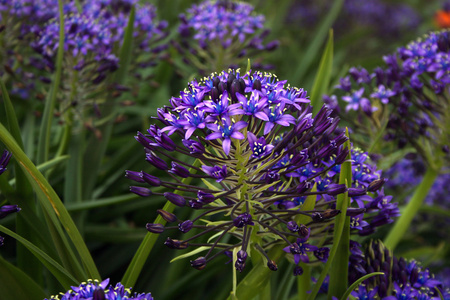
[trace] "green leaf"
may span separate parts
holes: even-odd
[[[247,65],[245,73],[248,73],[251,69],[251,63],[250,58],[248,58]]]
[[[337,209],[341,210],[341,216],[335,220],[335,228],[344,228],[341,232],[334,231],[334,241],[339,243],[334,245],[336,248],[336,255],[331,266],[330,275],[328,298],[330,300],[332,296],[339,297],[345,293],[346,288],[348,285],[348,262],[350,254],[349,248],[350,238],[350,217],[346,217],[346,211],[351,202],[347,194],[341,194],[337,196],[337,204],[336,202]],[[347,157],[347,161],[341,165],[341,169],[339,183],[348,185],[346,186],[351,188],[352,180],[351,151],[350,139],[344,143],[344,149],[348,149],[349,152]],[[346,129],[346,136],[349,137],[348,129]],[[338,239],[338,234],[341,237]],[[341,222],[343,223],[341,227]]]
[[[30,183],[38,196],[39,201],[49,222],[49,227],[51,230],[56,229],[59,239],[64,242],[66,238],[63,232],[59,229],[62,224],[76,249],[87,271],[89,277],[95,279],[101,278],[88,249],[74,223],[61,200],[43,175],[38,171],[36,167],[26,155],[8,132],[4,126],[0,123],[0,139],[11,152],[20,165]],[[78,266],[77,260],[71,254],[72,258],[68,257]],[[70,246],[65,243],[66,250],[71,252]]]
[[[409,227],[413,219],[422,205],[426,197],[434,182],[438,175],[439,171],[435,170],[434,168],[428,167],[426,172],[423,178],[421,183],[417,187],[411,199],[406,206],[400,217],[395,222],[384,242],[385,246],[393,252],[395,248],[405,234]]]
[[[382,272],[375,272],[368,274],[360,278],[351,285],[345,292],[340,299],[341,300],[346,300],[349,296],[350,294],[360,283],[369,278],[378,275],[384,275],[384,273]]]
[[[16,267],[4,259],[0,255],[0,270],[1,278],[0,283],[1,299],[28,300],[39,300],[44,299],[46,295],[40,286],[36,282],[20,269]]]
[[[68,289],[72,285],[76,285],[78,282],[70,273],[54,260],[44,252],[31,243],[29,241],[18,235],[12,231],[1,225],[0,226],[0,231],[14,238],[25,246],[35,257],[39,259],[42,263],[55,277],[63,286],[64,288]],[[4,279],[2,276],[2,280]]]
[[[322,56],[312,89],[311,98],[311,104],[313,108],[313,115],[316,115],[319,110],[320,110],[322,101],[322,96],[328,92],[332,70],[333,62],[333,31],[331,28],[329,31],[329,38]]]

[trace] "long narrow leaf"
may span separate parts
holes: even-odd
[[[5,227],[0,225],[0,231],[14,238],[27,247],[31,253],[42,262],[42,263],[55,277],[65,288],[69,288],[70,286],[78,283],[78,281],[59,264],[44,252],[31,243],[27,240],[10,230]]]
[[[311,104],[313,108],[313,115],[317,114],[321,107],[322,98],[321,98],[323,94],[327,93],[330,82],[331,75],[332,71],[333,59],[333,47],[334,49],[333,40],[333,31],[331,28],[329,31],[329,38],[322,56],[312,89],[311,96]]]
[[[350,233],[350,217],[346,217],[346,210],[342,209],[344,206],[343,201],[348,201],[345,205],[346,207],[350,205],[349,198],[341,194],[337,198],[337,208],[341,210],[341,218],[336,219],[335,227],[340,227],[340,222],[344,223],[343,227],[337,248],[336,255],[331,266],[329,288],[328,299],[331,300],[332,296],[340,297],[345,291],[348,284],[348,263],[350,252],[349,253]],[[351,158],[351,149],[350,140],[347,140],[344,145],[344,149],[348,149],[349,153],[347,157],[347,161],[342,164],[339,182],[341,184],[347,183],[347,187],[351,187],[352,181],[352,168],[350,160]],[[334,240],[337,241],[338,232],[334,231]],[[346,132],[347,137],[349,137],[348,128]]]
[[[2,278],[0,281],[0,287],[1,295],[2,299],[27,300],[40,300],[46,297],[44,292],[40,286],[29,276],[20,269],[16,267],[4,259],[0,255],[0,274],[2,274]]]
[[[23,151],[24,148],[23,142],[19,125],[14,108],[3,80],[0,80],[1,89],[6,113],[8,128],[11,134]],[[30,254],[26,248],[19,244],[17,247],[17,263],[19,267],[29,275],[34,275],[36,280],[41,284],[43,281],[41,269],[41,264]],[[24,173],[20,168],[19,163],[15,160],[15,173],[16,191],[17,197],[22,199],[22,204],[27,206],[31,210],[35,211],[34,199],[31,187]],[[16,230],[18,233],[36,243],[38,242],[37,237],[31,233],[25,219],[19,216],[16,220]]]
[[[14,155],[15,159],[19,161],[22,169],[33,187],[44,210],[51,219],[56,214],[78,252],[83,263],[86,268],[89,277],[100,279],[100,276],[88,249],[81,236],[78,230],[65,207],[54,190],[42,174],[38,171],[36,167],[20,148],[2,124],[0,124],[0,139],[12,153]],[[53,224],[56,226],[60,225],[57,220],[52,219]]]

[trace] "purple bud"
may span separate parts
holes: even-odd
[[[155,187],[159,187],[161,184],[161,180],[158,178],[152,175],[148,174],[144,172],[142,172],[143,180],[150,185]]]
[[[298,232],[300,229],[298,225],[295,221],[290,221],[287,223],[287,227],[290,231],[294,232]]]
[[[295,276],[299,276],[303,274],[303,270],[300,266],[296,266],[293,271],[293,275]]]
[[[367,191],[370,192],[374,192],[380,189],[384,184],[387,180],[388,179],[382,178],[381,179],[377,179],[371,182],[367,188]]]
[[[162,132],[159,130],[157,130],[157,134],[155,135],[154,136],[155,140],[159,146],[163,147],[165,150],[169,151],[173,151],[176,149],[176,145],[172,140],[166,133]],[[150,134],[150,128],[148,131],[149,131]]]
[[[241,228],[245,226],[246,225],[254,225],[254,221],[253,223],[251,214],[247,213],[243,213],[243,214],[237,216],[233,221],[234,226],[238,227],[236,228]]]
[[[175,222],[178,220],[176,216],[172,213],[165,211],[161,209],[158,209],[157,211],[160,216],[168,223]]]
[[[183,232],[183,233],[187,233],[188,232],[192,229],[193,225],[193,222],[189,220],[187,220],[183,222],[179,224],[178,223],[179,230]]]
[[[164,195],[164,197],[172,203],[178,206],[182,207],[186,205],[186,201],[182,196],[169,192],[165,192]]]
[[[276,263],[272,260],[268,260],[267,264],[268,268],[272,271],[277,271],[278,269],[278,267]]]
[[[187,140],[183,139],[182,141],[184,146],[190,151],[190,154],[202,154],[206,151],[205,150],[204,146],[200,142],[192,140]]]
[[[212,203],[215,199],[216,197],[213,195],[209,193],[204,192],[200,190],[197,192],[197,196],[199,200],[199,201],[205,204],[207,204]]]
[[[349,188],[348,191],[348,196],[351,197],[355,197],[365,195],[367,192],[365,188]]]
[[[186,168],[175,162],[173,162],[171,163],[172,167],[168,172],[172,173],[173,174],[177,175],[183,178],[186,178],[190,176],[190,172]]]
[[[297,193],[301,194],[312,188],[312,183],[308,181],[302,181],[295,189]]]
[[[151,153],[147,153],[146,157],[146,161],[150,162],[153,165],[157,168],[161,170],[167,170],[168,168],[168,166],[166,162],[160,158],[155,155]]]
[[[17,212],[21,210],[18,206],[19,205],[5,205],[1,207],[0,208],[0,219],[4,218],[10,214]]]
[[[349,152],[347,148],[342,149],[341,147],[340,150],[338,154],[336,156],[335,163],[339,165],[343,163],[347,158]]]
[[[347,191],[347,188],[345,184],[329,184],[327,189],[326,192],[329,195],[336,195],[341,194]]]
[[[146,228],[149,232],[158,234],[163,232],[164,230],[164,226],[162,224],[152,223],[147,223],[146,226]]]
[[[203,270],[206,266],[206,259],[204,257],[200,257],[192,261],[190,261],[191,266],[196,269],[199,270]]]
[[[248,256],[246,251],[241,249],[241,250],[238,251],[237,255],[237,259],[241,261],[245,262]]]
[[[152,193],[150,189],[144,187],[134,186],[130,186],[130,191],[142,197],[147,197],[151,195]]]
[[[198,209],[202,208],[204,204],[197,200],[189,200],[189,207],[193,208],[194,209]]]
[[[306,226],[303,224],[301,224],[299,228],[299,232],[298,230],[299,235],[303,237],[304,238],[309,238],[310,233],[310,229]]]
[[[245,261],[236,260],[235,265],[236,270],[239,270],[237,271],[242,272],[245,267],[246,263],[245,265]]]
[[[264,175],[264,181],[269,184],[279,180],[280,178],[280,176],[278,172],[270,171]]]
[[[185,249],[189,246],[187,242],[185,242],[178,240],[174,240],[168,237],[164,243],[164,245],[165,245],[172,249]]]
[[[142,172],[140,172],[125,170],[126,174],[125,177],[132,180],[140,183],[144,183],[146,181],[144,181]]]
[[[253,82],[252,87],[252,89],[261,91],[261,81],[259,79],[255,79]]]
[[[272,41],[266,44],[265,49],[265,50],[270,51],[272,51],[278,48],[280,44],[281,43],[277,40],[273,40],[275,41]]]
[[[347,209],[346,216],[354,217],[365,212],[366,212],[366,208],[356,208],[350,207]]]

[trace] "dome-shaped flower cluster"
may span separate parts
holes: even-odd
[[[285,81],[279,81],[275,75],[258,72],[251,72],[241,75],[239,71],[230,70],[190,83],[187,89],[169,100],[171,105],[158,110],[158,119],[164,126],[151,125],[146,134],[139,132],[136,138],[145,148],[147,162],[175,180],[167,181],[164,176],[157,176],[144,172],[127,171],[127,177],[137,182],[167,189],[166,193],[158,193],[145,186],[131,186],[130,191],[142,196],[161,195],[174,204],[181,207],[188,206],[203,212],[192,220],[181,221],[173,214],[162,210],[158,211],[167,222],[175,222],[179,225],[166,227],[161,224],[146,224],[149,232],[160,233],[167,229],[176,228],[185,233],[192,229],[204,231],[184,240],[167,239],[165,244],[171,248],[182,249],[193,246],[205,246],[208,251],[205,255],[191,262],[192,266],[198,269],[204,268],[207,262],[221,253],[228,253],[234,249],[239,250],[235,265],[238,270],[244,269],[248,251],[255,249],[267,259],[269,268],[275,271],[276,265],[267,255],[266,251],[275,245],[282,245],[286,251],[294,255],[295,262],[310,261],[308,253],[314,254],[317,260],[326,261],[329,249],[315,246],[317,236],[329,234],[333,229],[332,218],[340,213],[335,207],[336,195],[349,191],[354,203],[347,213],[353,217],[352,225],[355,231],[376,227],[376,223],[370,225],[362,220],[364,212],[382,211],[385,206],[394,212],[397,207],[391,207],[390,198],[380,194],[374,199],[368,195],[380,190],[384,182],[374,168],[365,162],[367,155],[360,151],[354,151],[353,173],[355,178],[351,188],[338,183],[339,167],[346,159],[350,152],[342,145],[348,138],[342,133],[335,133],[339,119],[330,117],[331,110],[324,106],[314,118],[306,91],[287,85]],[[192,241],[206,234],[210,235],[214,242],[196,244]],[[312,209],[306,209],[302,204],[308,199],[312,199]],[[197,180],[195,184],[184,184],[183,179]],[[220,249],[216,254],[211,253],[215,249]],[[232,239],[223,239],[228,234]]]
[[[150,293],[136,293],[132,294],[131,288],[126,288],[120,283],[118,283],[114,286],[109,283],[109,278],[101,282],[97,280],[89,280],[80,284],[79,286],[72,286],[72,289],[67,291],[66,293],[60,293],[60,295],[51,296],[51,298],[44,300],[86,300],[90,299],[119,300],[154,300]]]
[[[242,58],[253,57],[257,54],[263,51],[271,51],[278,47],[278,41],[272,41],[264,44],[264,40],[270,31],[264,28],[265,19],[263,15],[256,14],[252,5],[243,2],[231,1],[221,1],[223,0],[214,1],[208,0],[192,6],[186,13],[180,15],[181,24],[179,30],[182,40],[182,45],[177,47],[181,52],[187,55],[186,59],[202,71],[214,71],[226,68],[231,67],[237,63],[236,58],[238,57]],[[254,64],[260,62],[253,62],[253,67],[258,66]],[[265,68],[271,68],[267,64]],[[190,59],[192,53],[194,57]]]
[[[359,115],[356,119],[352,114],[346,114],[354,130],[367,136],[375,136],[377,131],[382,130],[385,125],[388,133],[384,136],[386,140],[395,140],[401,148],[409,143],[417,148],[422,148],[421,137],[435,145],[437,149],[448,149],[448,122],[450,105],[448,96],[450,79],[450,32],[447,30],[431,33],[422,38],[410,43],[405,47],[401,47],[393,54],[384,57],[385,67],[377,67],[371,74],[363,68],[351,68],[348,75],[342,78],[337,88],[345,93],[341,96],[325,97],[326,102],[332,103],[339,112],[337,105],[339,98],[346,102],[346,112],[353,110],[357,111]],[[418,150],[422,154],[426,150]]]

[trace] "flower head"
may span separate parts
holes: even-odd
[[[325,262],[328,258],[328,244],[318,249],[316,236],[325,229],[328,235],[333,230],[332,219],[341,212],[335,208],[336,196],[347,191],[347,186],[338,184],[340,167],[350,152],[342,146],[347,138],[342,132],[335,132],[338,120],[330,116],[331,110],[324,106],[314,119],[311,112],[312,108],[306,102],[306,90],[301,92],[302,101],[296,101],[300,93],[287,100],[294,91],[301,91],[286,85],[286,81],[278,81],[273,74],[254,72],[243,74],[230,70],[190,83],[187,89],[181,93],[181,98],[172,98],[170,104],[157,114],[162,128],[152,125],[146,134],[138,133],[136,138],[145,148],[147,160],[158,169],[175,178],[175,182],[160,176],[159,184],[173,191],[164,193],[152,192],[152,195],[162,195],[177,206],[187,206],[202,211],[198,217],[188,220],[171,218],[171,222],[178,222],[178,226],[170,225],[162,229],[159,223],[146,226],[151,232],[158,233],[165,229],[194,230],[199,233],[183,240],[168,239],[165,243],[170,248],[181,249],[203,245],[208,252],[190,263],[194,268],[203,269],[213,258],[222,253],[229,254],[234,249],[242,254],[234,263],[239,272],[246,266],[245,253],[255,250],[263,256],[271,270],[277,270],[276,264],[267,255],[267,245],[279,244],[296,265],[300,262]],[[379,224],[372,224],[371,220],[382,209],[376,205],[367,206],[381,196],[381,184],[371,184],[380,178],[380,174],[373,165],[368,164],[368,155],[358,150],[352,150],[353,172],[364,171],[360,176],[355,176],[352,186],[359,189],[351,204],[357,211],[354,215],[358,222],[353,231],[373,230]],[[140,184],[144,183],[142,172],[127,171],[127,177]],[[306,201],[314,201],[316,209],[306,211],[302,204]],[[205,243],[194,243],[204,235],[209,235],[214,237]],[[133,186],[132,192],[144,196],[150,194],[144,186],[145,193]],[[169,140],[183,140],[169,151],[165,145],[173,145]],[[213,103],[233,110],[223,110],[220,114],[214,107]],[[195,127],[191,121],[194,112],[200,120]],[[182,99],[196,99],[189,108]],[[160,143],[161,132],[167,132],[164,144]],[[250,113],[249,102],[255,108],[263,108]],[[234,238],[226,243],[223,238],[228,234]],[[374,198],[366,195],[370,185]],[[173,120],[183,120],[175,126]],[[361,220],[366,212],[367,221]],[[196,183],[184,183],[189,179]]]
[[[186,14],[180,14],[181,24],[179,28],[179,32],[181,37],[181,45],[175,44],[178,50],[185,55],[188,61],[192,61],[192,64],[203,72],[208,71],[231,67],[236,64],[236,58],[242,58],[253,56],[263,51],[271,51],[278,47],[278,41],[274,41],[264,44],[263,40],[268,34],[270,30],[262,30],[264,26],[264,16],[256,14],[252,5],[242,2],[235,1],[211,0],[206,0],[189,8]],[[234,57],[232,61],[227,57]],[[189,58],[194,55],[194,59]]]
[[[72,286],[72,289],[68,290],[66,293],[62,293],[59,295],[52,296],[48,299],[46,298],[45,300],[74,300],[89,299],[120,300],[128,299],[141,300],[154,300],[150,293],[132,293],[130,288],[126,288],[120,283],[118,283],[114,286],[109,283],[109,278],[101,282],[97,280],[93,280],[89,279],[87,282],[83,282],[78,286]]]

